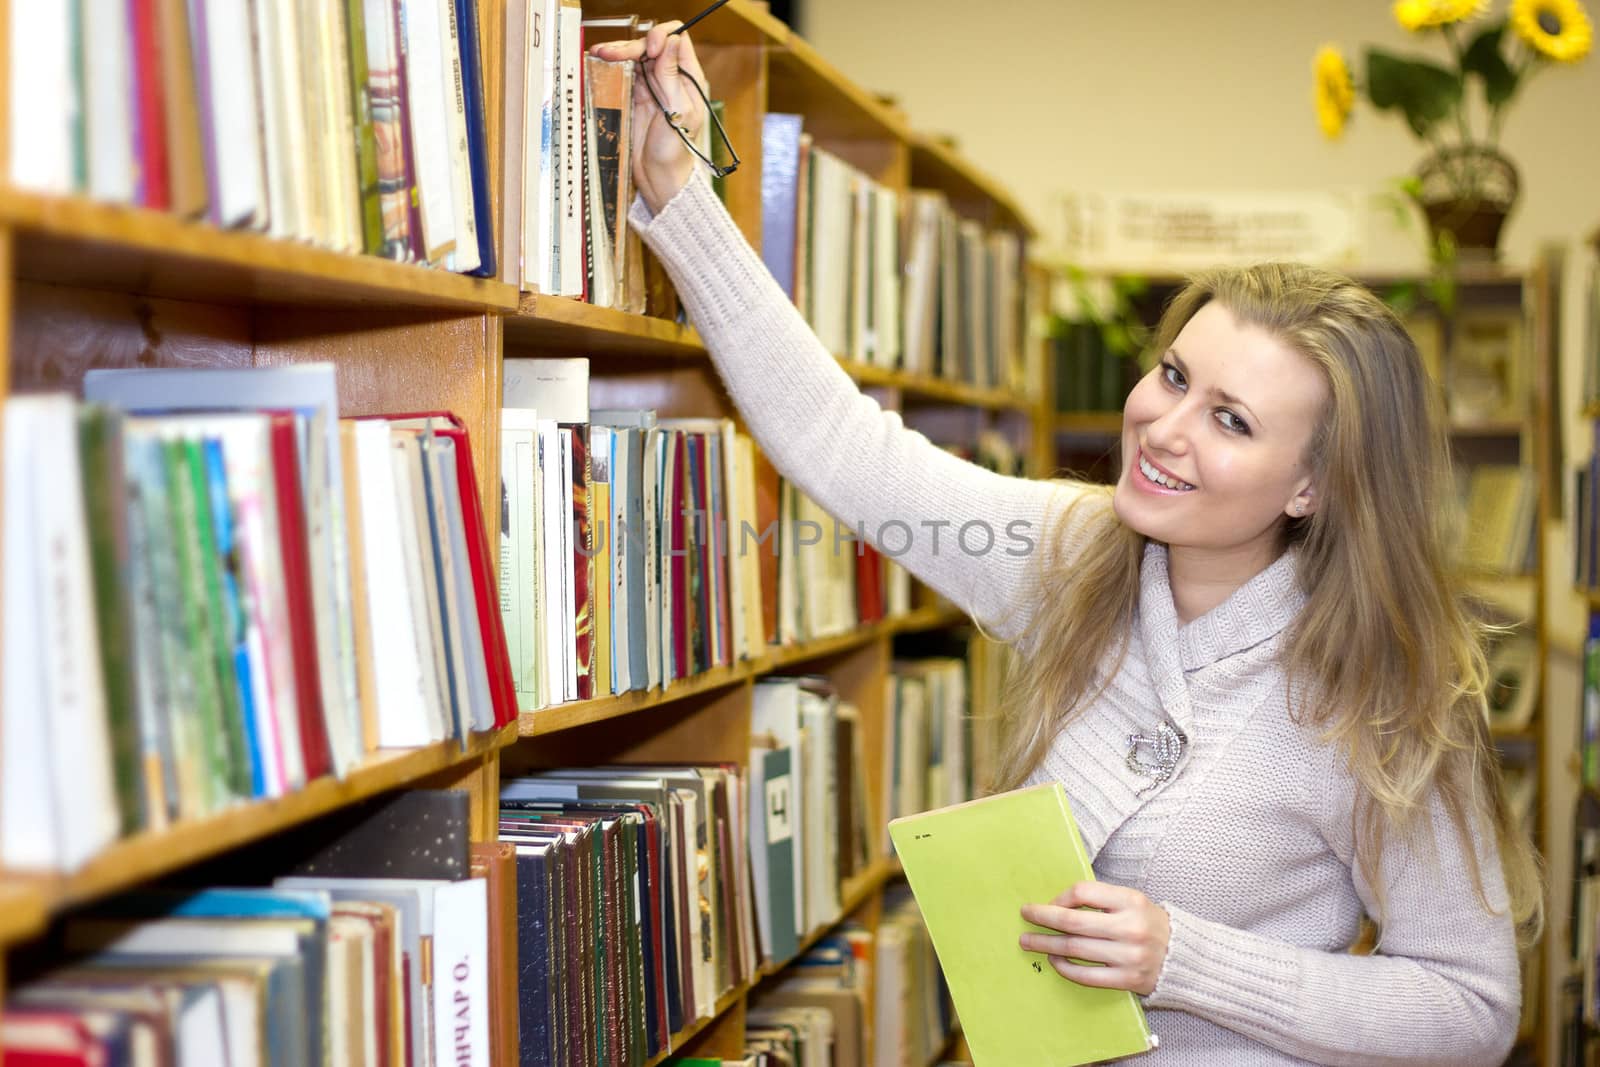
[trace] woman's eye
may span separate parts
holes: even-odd
[[[1226,429],[1232,432],[1244,435],[1249,435],[1249,426],[1236,414],[1226,409],[1217,411],[1217,419]]]
[[[1186,385],[1186,381],[1181,371],[1174,365],[1168,362],[1161,363],[1163,379],[1169,384],[1180,389]]]

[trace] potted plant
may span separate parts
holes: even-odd
[[[1405,185],[1429,222],[1436,249],[1446,245],[1460,258],[1494,258],[1501,230],[1521,191],[1517,166],[1499,149],[1499,136],[1507,110],[1518,91],[1535,73],[1553,64],[1574,64],[1587,57],[1592,45],[1592,25],[1580,0],[1510,0],[1507,12],[1496,18],[1489,17],[1489,0],[1397,0],[1393,11],[1398,22],[1412,34],[1441,37],[1450,53],[1447,63],[1372,47],[1365,49],[1365,77],[1358,85],[1340,48],[1328,44],[1317,51],[1314,61],[1314,99],[1319,125],[1330,140],[1342,137],[1360,91],[1378,111],[1397,111],[1427,151]],[[1471,107],[1469,87],[1481,92],[1482,108]]]

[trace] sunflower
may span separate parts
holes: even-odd
[[[1319,124],[1327,139],[1336,140],[1341,136],[1354,104],[1354,91],[1351,73],[1344,56],[1335,46],[1327,45],[1317,51],[1314,61],[1314,99]]]
[[[1488,0],[1396,0],[1393,7],[1395,17],[1402,27],[1413,32],[1471,20],[1482,14],[1487,8]]]
[[[1510,7],[1510,22],[1516,33],[1539,53],[1558,62],[1572,63],[1582,59],[1589,53],[1592,43],[1592,27],[1589,17],[1579,0],[1512,0]]]

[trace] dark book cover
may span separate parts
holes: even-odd
[[[527,844],[516,855],[517,1018],[520,1048],[518,1062],[524,1067],[550,1067],[563,1061],[558,1058],[552,1022],[555,1008],[555,990],[551,981],[552,961],[561,959],[551,937],[551,912],[552,852],[556,846]]]
[[[460,880],[470,876],[469,792],[462,790],[406,790],[372,800],[340,811],[321,823],[289,835],[275,852],[275,860],[294,875],[343,878],[388,878]]]

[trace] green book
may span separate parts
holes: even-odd
[[[1132,992],[1085,987],[1059,977],[1041,954],[1023,951],[1018,939],[1029,927],[1020,914],[1023,903],[1046,903],[1074,883],[1095,877],[1062,785],[1052,783],[893,820],[889,831],[934,945],[976,1067],[1033,1064],[1063,1067],[1138,1054],[1154,1047],[1141,1004]]]

